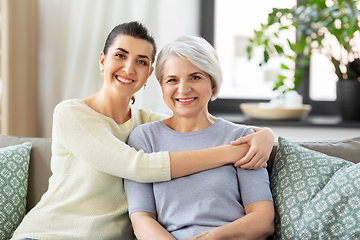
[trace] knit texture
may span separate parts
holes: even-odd
[[[25,217],[19,228],[15,231],[13,239],[29,238],[40,239],[133,239],[133,233],[129,219],[127,201],[123,185],[123,177],[140,182],[153,182],[170,180],[170,161],[168,152],[149,154],[131,148],[125,143],[132,130],[140,124],[163,119],[167,116],[154,113],[149,110],[131,108],[131,119],[123,124],[119,125],[114,120],[95,111],[79,99],[63,101],[55,108],[53,121],[52,152],[51,169],[53,173],[49,180],[49,188],[40,201]]]

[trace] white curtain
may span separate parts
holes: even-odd
[[[83,98],[99,91],[102,85],[98,61],[107,35],[115,25],[127,21],[138,20],[144,23],[155,36],[159,50],[167,43],[182,35],[198,35],[200,11],[199,0],[39,0],[39,113],[40,137],[51,137],[52,117],[54,107],[62,100],[73,98]],[[153,74],[145,90],[141,90],[137,93],[135,105],[139,107],[148,107],[159,112],[170,113],[162,100],[160,88]]]

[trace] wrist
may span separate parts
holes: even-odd
[[[226,158],[228,164],[230,163],[234,163],[241,159],[245,156],[248,151],[250,147],[248,144],[242,144],[240,145],[229,145],[227,146],[226,155],[223,155],[227,157]]]
[[[264,130],[269,136],[269,140],[270,138],[272,142],[275,142],[275,135],[271,129],[267,127],[264,127],[263,131]]]
[[[224,159],[226,162],[226,164],[232,164],[236,162],[241,157],[237,156],[236,150],[237,150],[236,146],[229,145],[225,145],[227,146],[224,146],[225,150],[224,154],[221,156],[224,156],[220,159]]]
[[[222,229],[221,227],[216,227],[214,228],[213,228],[207,231],[207,239],[216,240],[222,240],[227,239],[225,235],[223,234]]]

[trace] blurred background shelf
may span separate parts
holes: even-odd
[[[291,141],[309,141],[332,140],[340,140],[360,136],[360,121],[343,121],[340,116],[332,116],[310,115],[304,119],[300,120],[254,120],[241,113],[230,113],[230,114],[211,112],[214,116],[222,118],[238,124],[243,124],[251,126],[270,127],[274,132],[276,139],[280,136],[284,137]]]

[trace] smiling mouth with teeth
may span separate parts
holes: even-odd
[[[176,99],[177,101],[182,102],[189,102],[194,100],[197,98],[193,97],[195,98],[183,99]]]
[[[121,82],[126,83],[131,83],[135,81],[127,79],[126,79],[119,77],[121,76],[116,76],[116,79]]]

